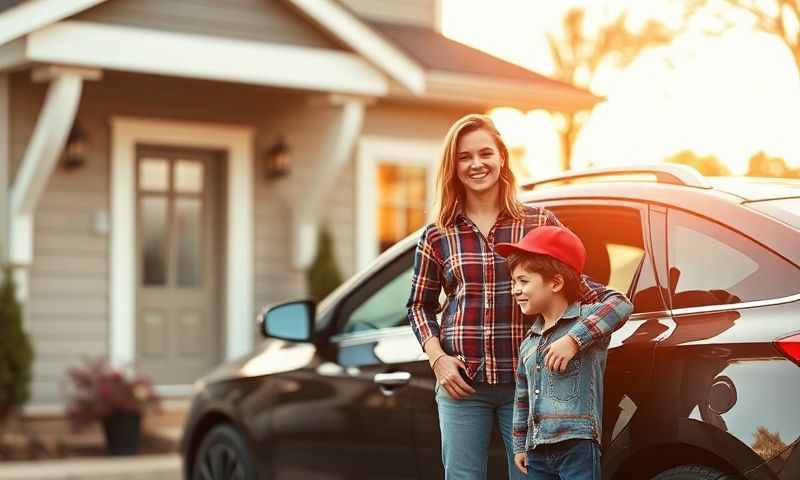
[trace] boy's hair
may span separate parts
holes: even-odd
[[[561,292],[569,303],[577,301],[579,297],[579,283],[580,279],[575,269],[556,259],[548,255],[518,252],[514,252],[507,257],[507,261],[510,273],[518,266],[530,272],[534,272],[542,276],[544,280],[548,281],[553,279],[556,274],[560,274],[564,280],[564,284]]]

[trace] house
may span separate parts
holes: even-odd
[[[313,260],[319,226],[328,225],[334,238],[338,264],[347,276],[364,266],[383,249],[425,223],[441,141],[451,123],[464,114],[500,105],[574,112],[598,102],[595,96],[447,39],[438,32],[440,5],[435,0],[64,0],[0,1],[0,234],[4,263],[13,265],[35,350],[32,406],[58,406],[63,400],[64,369],[88,355],[106,355],[117,364],[135,363],[154,377],[164,394],[190,393],[193,380],[221,361],[247,353],[259,339],[253,318],[262,305],[305,295],[304,270]],[[288,153],[290,175],[277,179],[273,162]]]

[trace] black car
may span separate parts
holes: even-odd
[[[591,170],[525,186],[524,201],[549,208],[584,240],[588,253],[587,274],[630,296],[635,314],[612,337],[607,365],[604,407],[603,468],[606,479],[800,479],[800,182],[738,179],[706,179],[693,170],[676,164],[651,167]],[[267,338],[251,356],[223,366],[199,382],[185,428],[182,449],[186,479],[439,479],[443,477],[433,374],[406,320],[406,303],[410,289],[416,233],[382,254],[367,270],[358,274],[317,305],[304,300],[267,308],[260,320]],[[489,478],[507,477],[502,440],[494,435]]]

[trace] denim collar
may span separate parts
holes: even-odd
[[[556,325],[562,320],[578,318],[580,314],[581,302],[577,301],[569,305],[565,311],[556,323]],[[536,314],[532,325],[530,329],[531,333],[538,335],[541,335],[544,324],[544,317],[540,314]]]

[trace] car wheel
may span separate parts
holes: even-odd
[[[195,457],[193,467],[193,480],[256,480],[256,468],[251,455],[241,434],[230,425],[222,424],[211,429],[205,437]]]
[[[672,468],[657,475],[651,480],[738,480],[743,478],[735,474],[724,473],[712,467],[697,465],[684,465]]]

